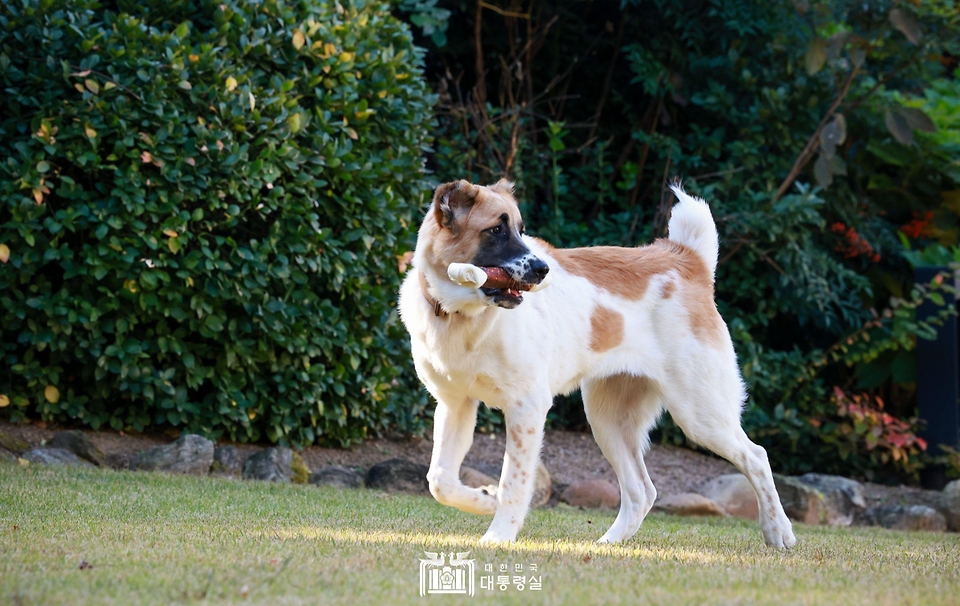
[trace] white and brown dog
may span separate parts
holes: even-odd
[[[586,413],[598,444],[616,472],[622,492],[620,514],[599,542],[620,542],[634,535],[654,503],[656,491],[643,462],[649,431],[665,408],[689,438],[732,462],[749,479],[758,496],[760,525],[765,542],[779,548],[791,548],[796,541],[777,494],[765,449],[751,442],[739,424],[745,393],[731,339],[714,301],[714,277],[718,255],[718,235],[707,204],[673,187],[678,199],[669,222],[669,237],[640,248],[605,247],[560,249],[526,235],[511,183],[503,180],[487,188],[462,181],[440,185],[420,229],[413,264],[400,292],[400,314],[411,336],[412,353],[418,375],[438,403],[434,418],[434,447],[428,477],[430,491],[439,502],[472,513],[495,516],[482,542],[514,541],[529,509],[547,412],[554,396],[581,387]],[[479,401],[504,412],[507,440],[503,471],[495,494],[462,485],[459,476],[460,465],[472,444]],[[508,286],[480,288],[461,285],[448,278],[448,267],[456,262],[506,270],[514,282]],[[550,287],[523,294],[550,275]]]

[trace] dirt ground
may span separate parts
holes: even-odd
[[[724,460],[683,448],[654,444],[645,457],[648,471],[661,496],[693,491],[707,481],[720,475],[737,472],[735,468]],[[553,430],[546,433],[542,459],[555,483],[568,484],[585,479],[602,478],[616,483],[616,476],[591,435],[587,433]],[[300,453],[312,471],[328,465],[339,465],[363,472],[373,465],[391,458],[401,458],[428,465],[433,445],[431,439],[371,439],[349,449],[341,449],[310,446]],[[163,434],[126,434],[110,430],[100,431],[84,430],[104,452],[110,465],[117,468],[127,468],[139,452],[174,440],[171,436]],[[497,478],[502,465],[505,442],[503,434],[478,434],[464,464]],[[883,503],[935,505],[940,497],[938,492],[907,486],[894,487],[865,483],[868,505]],[[0,419],[0,431],[37,446],[65,427],[13,424]],[[233,444],[243,453],[252,453],[264,447],[245,444]]]

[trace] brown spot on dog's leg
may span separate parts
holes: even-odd
[[[624,320],[622,314],[599,305],[594,310],[591,316],[591,332],[590,349],[596,352],[602,352],[607,351],[617,346],[622,342],[624,334]]]
[[[676,285],[673,281],[669,281],[664,284],[662,291],[662,298],[667,299],[671,298],[676,288]]]

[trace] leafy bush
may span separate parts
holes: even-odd
[[[828,448],[835,450],[843,460],[852,459],[853,455],[860,454],[867,457],[873,467],[893,465],[907,473],[917,473],[920,453],[927,449],[927,442],[915,434],[916,420],[912,419],[908,422],[893,417],[885,412],[882,399],[861,394],[848,395],[838,387],[834,387],[833,403],[837,406],[832,418],[812,420],[815,426],[824,430],[824,441]],[[866,473],[871,469],[855,468],[858,473]]]
[[[244,441],[262,439],[298,445],[321,440],[346,444],[385,427],[412,430],[425,403],[409,366],[404,337],[393,309],[399,278],[396,255],[406,248],[422,202],[422,163],[433,102],[420,74],[422,59],[407,30],[380,2],[196,0],[102,1],[16,0],[0,7],[0,225],[0,337],[0,389],[15,420],[26,415],[117,428],[171,427]]]

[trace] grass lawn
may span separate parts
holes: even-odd
[[[687,519],[650,515],[636,537],[623,546],[598,546],[593,543],[613,521],[613,514],[562,509],[533,511],[518,543],[506,548],[481,548],[476,544],[489,520],[440,506],[430,498],[387,495],[373,491],[354,491],[142,473],[0,465],[0,604],[304,603],[343,604],[469,603],[482,599],[516,603],[664,603],[957,604],[960,597],[960,536],[953,534],[906,533],[872,529],[836,529],[796,526],[799,545],[787,554],[764,547],[756,524],[732,519]],[[476,596],[419,596],[419,561],[426,551],[470,551],[477,564]],[[485,564],[524,564],[524,576],[535,563],[542,578],[542,591],[481,589]]]

